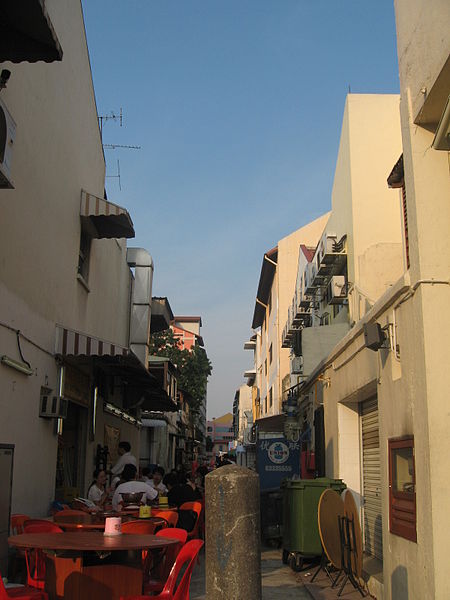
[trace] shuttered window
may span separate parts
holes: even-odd
[[[363,505],[364,515],[364,551],[369,554],[381,560],[383,555],[382,542],[382,518],[381,495],[380,453],[379,440],[378,407],[377,398],[376,397],[361,403],[361,422],[363,465],[363,493],[364,501]]]
[[[401,188],[402,192],[402,204],[403,220],[404,230],[405,248],[407,268],[410,268],[409,242],[408,221],[407,209],[406,194],[406,189],[404,181]]]

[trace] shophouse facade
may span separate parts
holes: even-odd
[[[286,321],[294,290],[300,244],[315,247],[328,218],[328,214],[322,216],[279,241],[277,246],[264,254],[259,280],[251,328],[257,332],[244,347],[253,351],[254,357],[254,367],[243,375],[247,378],[254,379],[253,403],[254,407],[254,418],[263,418],[279,414],[281,410],[281,406],[283,390],[290,386],[289,351],[282,347],[283,326]]]
[[[211,438],[213,446],[211,451],[206,455],[209,459],[213,458],[221,453],[227,453],[231,444],[232,444],[234,438],[233,421],[233,413],[227,413],[224,415],[213,419],[207,422],[207,435]]]
[[[176,403],[177,411],[164,413],[156,410],[143,413],[143,421],[144,428],[141,434],[141,467],[152,465],[158,465],[169,471],[179,465],[186,465],[192,462],[197,462],[206,456],[205,444],[206,440],[206,396],[200,407],[200,413],[195,423],[190,406],[192,402],[190,396],[178,383],[179,373],[176,366],[166,358],[158,356],[149,358],[152,373],[156,373],[162,365],[166,365],[162,383],[167,393]],[[186,316],[180,317],[174,316],[167,297],[153,297],[152,302],[151,333],[162,331],[170,328],[178,340],[180,349],[191,351],[196,344],[203,346],[203,340],[200,334],[202,322],[199,316]]]
[[[233,406],[234,447],[236,456],[236,464],[254,469],[256,461],[256,435],[253,418],[252,401],[252,386],[247,384],[243,384],[236,390]]]
[[[130,441],[133,453],[139,455],[140,410],[151,405],[171,411],[172,403],[150,394],[156,386],[147,369],[153,260],[146,250],[127,247],[126,238],[134,237],[133,225],[127,210],[105,199],[105,163],[99,127],[80,1],[65,1],[46,4],[46,22],[52,24],[64,56],[60,62],[28,62],[36,57],[1,64],[12,72],[6,88],[0,92],[1,115],[15,131],[8,158],[2,162],[2,186],[0,200],[2,207],[2,234],[0,238],[0,340],[2,360],[0,367],[1,411],[0,442],[14,445],[11,511],[44,517],[54,497],[65,499],[85,493],[96,464],[113,461],[119,440]],[[105,444],[109,446],[109,456],[102,454]]]
[[[447,31],[450,20],[450,7],[447,2],[437,1],[432,5],[418,0],[413,2],[395,1],[397,25],[400,84],[401,150],[384,173],[379,173],[380,182],[398,195],[394,201],[401,213],[399,232],[402,237],[403,271],[381,295],[372,292],[371,301],[358,316],[359,303],[349,302],[349,311],[353,309],[352,328],[311,373],[300,389],[300,405],[312,403],[324,411],[324,443],[316,439],[316,455],[323,453],[326,475],[343,479],[359,500],[365,554],[371,559],[365,569],[372,571],[368,586],[377,597],[390,599],[423,598],[449,598],[450,590],[445,564],[449,552],[447,499],[450,495],[447,459],[449,448],[446,383],[450,321],[444,308],[449,302],[450,245],[447,231],[450,220],[450,180],[448,171],[449,125],[448,97],[450,90],[450,43]]]
[[[395,95],[362,95],[348,94],[346,101],[332,194],[332,209],[316,248],[300,247],[296,285],[283,333],[282,345],[291,352],[291,395],[296,398],[303,382],[336,345],[404,271],[406,267],[402,239],[402,214],[397,192],[387,187],[385,175],[401,148],[399,97]],[[321,421],[320,404],[314,394],[302,402],[298,417],[298,433],[303,439],[304,451],[313,452],[315,432],[314,421]],[[316,471],[323,476],[324,466],[323,456],[317,455]]]

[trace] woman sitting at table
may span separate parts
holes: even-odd
[[[96,469],[93,474],[94,480],[90,487],[88,491],[88,499],[96,505],[96,506],[103,507],[108,498],[109,491],[106,487],[107,476],[105,470]]]
[[[143,492],[141,503],[148,503],[148,504],[158,496],[157,490],[151,487],[146,483],[142,481],[136,481],[137,471],[136,467],[131,464],[126,464],[122,473],[122,478],[126,481],[120,484],[116,487],[112,501],[113,510],[120,510],[120,505],[123,501],[121,493],[136,493]]]

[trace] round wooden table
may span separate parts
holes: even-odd
[[[319,533],[323,548],[330,562],[338,569],[342,569],[341,543],[339,529],[339,517],[344,516],[344,503],[340,495],[335,491],[331,489],[326,489],[321,495],[318,506],[318,521]]]
[[[103,516],[101,514],[71,515],[67,515],[61,514],[54,517],[53,522],[66,531],[104,531],[105,525],[105,519],[109,516],[117,516],[122,518],[122,522],[124,523],[130,520],[134,520],[138,518],[138,513],[134,514],[128,513],[119,513],[110,514]],[[167,523],[162,517],[159,523],[153,519],[155,526],[163,526]]]
[[[141,551],[162,549],[173,544],[179,543],[179,540],[160,537],[152,535],[132,534],[123,534],[115,536],[107,536],[97,531],[86,531],[82,534],[77,532],[24,534],[8,537],[8,544],[23,550],[40,549],[46,552],[45,590],[49,595],[50,600],[85,600],[92,597],[98,600],[118,600],[125,595],[141,595],[143,578],[142,569]]]
[[[351,561],[353,573],[360,578],[362,577],[363,549],[362,544],[362,535],[359,517],[359,512],[353,495],[351,491],[348,489],[344,491],[344,508],[345,514],[349,519],[353,521],[355,538],[354,541],[355,546],[351,555]]]

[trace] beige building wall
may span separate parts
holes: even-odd
[[[54,356],[56,323],[124,346],[128,345],[128,311],[131,277],[126,261],[126,243],[120,240],[92,240],[88,291],[77,279],[78,256],[80,241],[80,202],[82,189],[103,198],[105,169],[80,0],[47,1],[46,6],[64,52],[63,61],[58,63],[38,63],[2,64],[12,72],[7,88],[1,92],[1,98],[17,124],[12,163],[13,190],[0,190],[2,210],[2,234],[0,238],[0,340],[3,354],[19,359],[15,332],[8,328],[19,329],[32,343],[21,340],[23,353],[35,371],[30,378],[0,365],[0,387],[3,400],[0,439],[3,443],[16,443],[12,511],[38,515],[46,514],[54,493],[57,437],[53,432],[54,421],[39,418],[39,397],[41,384],[57,390],[57,372]],[[98,437],[87,450],[85,482],[92,480],[94,443],[104,439],[99,429]],[[135,433],[127,432],[123,422],[122,427],[137,452],[138,445]]]
[[[278,362],[278,371],[277,408],[275,414],[281,412],[282,393],[290,386],[290,350],[281,347],[283,329],[288,317],[288,311],[295,291],[298,268],[298,261],[300,244],[315,248],[331,214],[327,213],[279,241],[278,248],[277,284],[278,288],[278,308],[277,339],[276,344],[279,355]]]
[[[414,290],[412,320],[414,324],[409,341],[416,350],[416,370],[408,373],[413,388],[414,402],[418,512],[425,516],[423,526],[418,534],[417,548],[408,548],[404,560],[408,567],[408,576],[414,577],[414,551],[422,555],[422,550],[427,552],[428,559],[423,567],[431,596],[439,600],[450,597],[450,583],[447,572],[448,557],[450,552],[448,500],[450,496],[450,484],[447,458],[450,454],[450,414],[448,410],[447,376],[450,345],[450,319],[448,313],[450,298],[450,238],[448,231],[450,220],[450,196],[449,153],[431,148],[437,123],[429,123],[422,127],[416,124],[432,102],[438,120],[443,111],[450,89],[450,37],[447,30],[450,20],[450,3],[445,0],[434,0],[430,3],[424,0],[395,0],[401,94],[401,116],[409,229],[410,233],[411,283]]]
[[[357,321],[382,293],[399,278],[405,269],[402,235],[401,207],[397,191],[387,188],[386,179],[402,151],[399,112],[399,95],[349,94],[346,100],[337,162],[332,194],[332,211],[326,230],[337,235],[337,240],[347,234],[347,256],[348,278],[351,289],[349,303],[351,321]]]
[[[246,384],[239,387],[239,404],[238,411],[239,409],[238,426],[238,433],[237,438],[238,442],[242,444],[245,440],[244,439],[244,432],[247,426],[247,419],[244,412],[252,411],[252,388]]]
[[[261,328],[261,340],[258,358],[260,362],[256,367],[257,371],[261,373],[260,379],[261,417],[279,414],[281,409],[283,382],[287,390],[290,384],[289,350],[281,348],[283,328],[287,318],[288,309],[292,301],[292,297],[295,290],[298,261],[299,245],[304,244],[308,246],[315,246],[329,217],[329,212],[287,236],[278,242],[278,250],[277,265],[270,292],[271,298],[271,310],[266,312],[266,318]],[[271,407],[268,398],[272,388],[272,405]],[[272,361],[270,361],[270,348],[272,348]],[[267,376],[265,365],[267,360]]]
[[[421,128],[416,122],[419,112],[428,110],[426,96],[432,98],[437,86],[444,90],[440,108],[442,113],[450,85],[447,65],[450,53],[448,26],[450,19],[450,4],[444,0],[435,2],[395,0],[401,89],[401,120],[411,266],[385,293],[334,349],[317,370],[307,391],[320,387],[319,399],[323,396],[325,409],[326,475],[332,477],[341,477],[361,499],[360,403],[376,394],[378,399],[380,448],[383,547],[382,583],[375,584],[377,597],[395,600],[431,598],[441,600],[450,598],[450,585],[447,573],[448,556],[450,551],[448,501],[450,490],[448,459],[450,448],[447,382],[450,324],[447,308],[450,301],[450,245],[448,231],[450,220],[450,183],[447,152],[434,150],[432,144],[437,122]],[[414,441],[417,543],[390,532],[389,522],[389,497],[388,440],[413,435]],[[374,321],[390,329],[390,348],[372,351],[364,347],[363,324]],[[364,506],[360,515],[364,523]],[[316,379],[320,371],[322,382]]]

